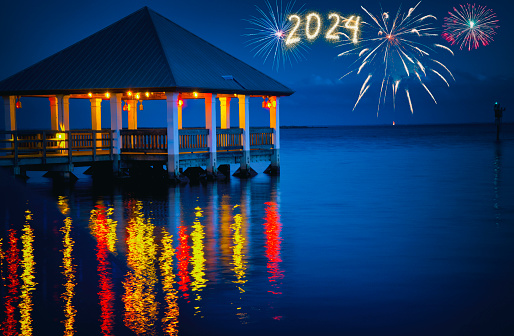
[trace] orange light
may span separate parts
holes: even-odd
[[[197,92],[193,92],[194,97],[197,98],[198,97],[198,93]]]
[[[16,105],[15,105],[17,109],[20,109],[21,107],[21,103],[18,99],[18,101],[16,101]]]
[[[278,106],[277,105],[276,101],[274,101],[272,102],[273,106],[274,107]]]
[[[395,121],[393,121],[392,125],[393,123],[393,127],[395,125]]]
[[[88,95],[91,99],[92,97],[92,93],[90,92],[89,91]]]
[[[145,93],[145,94],[147,98],[149,97],[150,93],[148,92]]]
[[[271,104],[269,101],[267,104],[267,108],[271,108]]]
[[[138,100],[140,99],[140,95],[138,92],[135,97],[136,97],[137,101]]]
[[[132,92],[130,91],[129,90],[127,94],[130,98],[132,96]]]
[[[178,106],[183,106],[183,101],[184,100],[180,99],[178,101]]]
[[[110,94],[111,93],[107,92],[105,93],[105,97],[109,99],[110,98]]]

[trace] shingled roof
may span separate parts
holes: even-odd
[[[86,93],[90,91],[110,90],[112,92],[121,92],[127,89],[146,91],[164,91],[230,93],[253,95],[273,95],[280,96],[291,95],[293,91],[270,77],[216,47],[157,13],[146,7],[139,10],[94,34],[0,82],[0,95],[40,95]]]

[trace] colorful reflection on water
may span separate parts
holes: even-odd
[[[112,213],[112,209],[107,209],[102,205],[97,205],[91,212],[89,226],[91,233],[96,239],[97,243],[96,248],[97,270],[99,282],[98,284],[99,290],[98,294],[101,311],[100,316],[100,330],[103,335],[112,335],[114,324],[114,303],[115,295],[113,282],[111,276],[111,266],[108,257],[109,252],[115,253],[116,231],[116,222],[111,219],[109,215]]]
[[[7,278],[2,277],[3,282],[7,287],[7,294],[4,298],[4,305],[5,317],[2,325],[3,335],[17,335],[17,324],[18,322],[15,315],[19,300],[20,280],[18,272],[18,268],[20,263],[20,251],[17,246],[18,244],[17,231],[13,229],[8,229],[8,248],[5,254],[7,270]]]
[[[143,334],[153,330],[157,320],[158,308],[158,304],[156,298],[157,271],[155,266],[157,258],[157,247],[155,235],[155,227],[149,218],[146,219],[142,211],[142,202],[132,200],[127,202],[128,220],[126,229],[127,233],[126,244],[127,242],[127,264],[130,269],[126,274],[123,284],[125,292],[122,299],[125,305],[125,314],[124,319],[125,325],[137,334]]]
[[[177,302],[178,296],[178,291],[174,288],[175,282],[175,276],[173,272],[173,259],[175,252],[173,246],[173,237],[163,227],[162,232],[162,237],[161,241],[162,247],[161,255],[159,259],[162,281],[162,285],[166,303],[164,317],[162,318],[163,330],[167,335],[178,335],[178,325],[179,307]]]
[[[148,200],[139,200],[133,197],[120,200],[96,199],[90,209],[76,209],[68,196],[57,196],[56,205],[63,218],[55,222],[54,237],[59,240],[58,274],[52,276],[61,279],[58,286],[46,287],[62,308],[56,320],[63,326],[56,334],[73,335],[80,333],[80,319],[98,321],[89,327],[99,335],[117,335],[120,329],[140,335],[179,335],[181,319],[211,318],[220,313],[216,307],[221,304],[225,304],[244,325],[249,321],[248,285],[253,281],[261,284],[252,287],[254,294],[257,287],[265,294],[264,282],[272,282],[273,293],[278,293],[283,276],[280,257],[281,227],[276,202],[262,203],[257,219],[265,217],[253,230],[265,236],[264,244],[256,244],[254,250],[250,249],[251,209],[246,198],[237,199],[223,193],[214,199],[218,203],[202,205],[198,202],[187,208],[181,204],[171,213]],[[2,277],[3,317],[1,326],[3,335],[30,335],[38,333],[33,317],[34,293],[38,291],[35,248],[38,239],[34,233],[34,226],[42,223],[39,215],[27,210],[24,214],[25,221],[21,227],[8,229],[5,236],[0,238],[0,269]],[[90,255],[79,254],[80,246],[88,245],[83,241],[93,238],[96,288],[96,308],[81,306],[78,294],[84,288],[81,281],[87,271],[82,261]],[[228,293],[225,302],[215,302],[212,294],[217,287]],[[267,259],[267,264],[251,266],[249,260],[251,254]],[[72,217],[76,213],[87,213],[88,217]],[[99,314],[91,318],[91,310]],[[251,279],[249,272],[257,275]]]
[[[267,264],[268,272],[270,273],[269,280],[273,289],[270,292],[274,294],[281,294],[280,289],[281,282],[284,276],[283,271],[280,265],[282,261],[281,256],[281,230],[282,226],[280,221],[280,217],[277,204],[273,202],[266,202],[267,207],[265,209],[266,214],[264,226],[265,227],[266,243],[266,256],[268,260]]]
[[[72,221],[71,217],[66,217],[63,222],[65,224],[61,228],[63,247],[61,251],[63,255],[62,261],[63,275],[65,280],[63,285],[64,291],[61,296],[64,306],[64,312],[65,320],[62,322],[64,326],[64,335],[67,336],[75,335],[74,323],[75,324],[76,309],[73,303],[74,295],[75,297],[76,277],[76,266],[73,262],[73,249],[75,243],[71,235],[72,227]],[[60,210],[63,215],[69,215],[68,199],[62,196],[59,196],[58,205]]]

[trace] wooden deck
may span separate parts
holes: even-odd
[[[26,170],[49,170],[58,165],[90,166],[97,162],[113,161],[114,157],[115,132],[108,130],[95,131],[91,130],[73,130],[64,132],[49,130],[45,131],[24,131],[0,132],[0,166]],[[166,129],[140,129],[136,130],[120,130],[121,146],[120,161],[127,164],[144,161],[159,164],[166,164],[168,159]],[[179,129],[180,151],[180,168],[207,166],[209,162],[208,129]],[[239,128],[216,129],[216,147],[217,165],[240,163],[243,152],[242,138],[243,130]],[[273,128],[250,128],[250,138],[251,162],[270,161],[273,150]]]

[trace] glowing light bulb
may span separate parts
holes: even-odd
[[[127,94],[130,98],[132,96],[132,92],[130,91],[128,91]]]
[[[135,97],[136,97],[137,101],[138,100],[140,99],[140,95],[138,92]]]
[[[150,93],[148,92],[145,93],[145,94],[147,98],[149,97]]]
[[[198,93],[197,92],[193,92],[194,97],[197,98],[198,97]]]
[[[110,94],[111,93],[107,92],[105,93],[105,97],[109,99],[110,98]]]
[[[88,95],[91,99],[92,97],[92,93],[90,92],[89,91]]]

